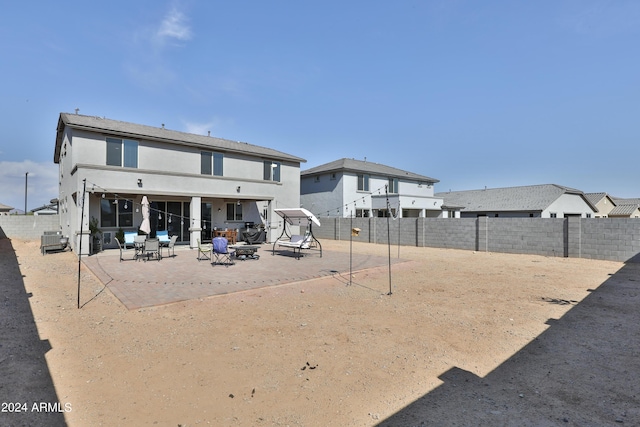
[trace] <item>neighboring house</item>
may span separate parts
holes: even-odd
[[[608,216],[611,218],[640,218],[640,205],[636,204],[622,204],[616,206],[610,211]]]
[[[592,205],[596,207],[597,211],[595,214],[595,218],[605,218],[609,216],[609,212],[616,207],[616,203],[613,200],[607,193],[602,192],[600,193],[585,193],[585,196],[589,201]]]
[[[0,214],[3,215],[9,215],[10,211],[11,211],[15,208],[6,205],[0,204]]]
[[[40,207],[33,209],[29,211],[35,215],[53,215],[58,214],[58,203],[57,199],[52,199],[49,205],[44,205]]]
[[[465,206],[461,213],[461,218],[482,216],[497,217],[520,217],[561,218],[571,216],[577,216],[585,218],[593,217],[597,208],[591,204],[582,191],[553,184],[527,186],[438,193],[434,196],[444,198],[444,205]]]
[[[150,203],[150,218],[152,234],[163,229],[178,237],[178,241],[197,247],[197,239],[210,239],[212,227],[242,229],[247,222],[264,225],[269,241],[278,237],[282,225],[273,209],[277,207],[299,207],[300,193],[300,164],[304,159],[269,148],[207,136],[197,135],[160,128],[84,115],[60,113],[53,161],[59,165],[59,206],[62,233],[71,237],[75,250],[81,228],[81,215],[84,193],[83,252],[88,248],[90,220],[95,219],[102,234],[104,247],[116,247],[115,234],[118,230],[133,231],[138,229],[142,221],[141,200],[146,195]],[[82,189],[86,179],[86,194]]]
[[[403,217],[439,217],[443,215],[441,198],[434,196],[434,184],[440,181],[436,179],[381,164],[359,160],[344,158],[306,170],[301,173],[301,194],[300,199],[303,207],[320,216],[357,217],[385,217],[388,213],[387,198],[389,202],[391,215]]]
[[[598,210],[595,217],[628,218],[640,218],[640,199],[629,199],[617,198],[609,196],[605,193],[587,193],[585,195],[589,200]]]

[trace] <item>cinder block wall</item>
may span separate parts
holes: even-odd
[[[6,236],[10,238],[29,240],[39,240],[44,231],[56,231],[60,230],[60,220],[59,215],[0,215],[0,227]]]
[[[581,219],[581,248],[580,257],[587,258],[620,261],[640,262],[640,220],[633,218],[628,219],[610,218]]]
[[[403,218],[395,220],[384,218],[319,218],[322,226],[314,228],[314,234],[320,239],[347,240],[351,238],[351,228],[360,228],[359,236],[353,237],[354,241],[359,241],[379,244],[406,245],[411,246],[444,248],[563,257],[577,257],[619,261],[640,262],[640,220],[633,218],[626,219],[618,218],[494,218],[488,217],[455,219],[435,218]]]
[[[565,256],[564,219],[548,218],[550,219],[530,218],[484,218],[487,224],[487,250],[491,252],[497,252],[531,254],[547,256]]]

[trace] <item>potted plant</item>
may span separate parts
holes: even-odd
[[[98,226],[98,219],[93,216],[89,222],[89,227],[90,231],[92,248],[91,252],[96,253],[100,251],[101,247],[101,231]]]

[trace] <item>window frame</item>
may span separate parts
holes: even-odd
[[[388,193],[391,194],[399,194],[399,179],[394,177],[389,177],[388,180]]]
[[[368,174],[357,174],[357,191],[361,191],[368,192],[370,191],[369,187],[370,175]]]
[[[282,163],[277,161],[263,160],[263,179],[266,181],[281,182],[281,171]]]
[[[132,168],[138,169],[138,158],[139,142],[136,140],[120,138],[106,137],[106,165],[110,166]]]
[[[226,208],[226,221],[243,222],[243,209],[241,203],[233,202],[228,202]]]
[[[212,151],[204,151],[204,150],[200,152],[201,162],[201,174],[211,176],[224,176],[224,154],[220,152]]]

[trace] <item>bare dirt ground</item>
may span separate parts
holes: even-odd
[[[0,239],[0,290],[3,294],[0,364],[2,371],[0,425],[138,426],[149,425],[174,426],[220,425],[229,426],[471,426],[640,425],[640,306],[640,265],[615,262],[404,247],[399,250],[405,262],[393,266],[391,296],[386,265],[358,273],[349,287],[347,275],[343,275],[129,311],[83,266],[82,309],[76,309],[78,260],[71,252],[41,256],[38,242]],[[354,252],[387,255],[387,246],[354,243]],[[322,241],[325,250],[349,253],[349,242]]]

